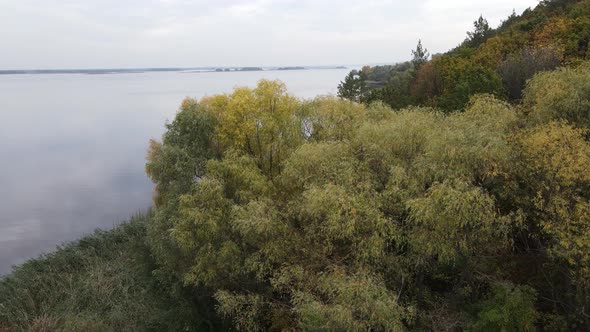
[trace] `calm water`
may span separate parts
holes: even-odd
[[[185,96],[198,97],[229,91],[236,86],[254,86],[260,78],[282,79],[292,94],[305,98],[323,94],[335,94],[337,85],[349,70],[328,70],[219,73],[156,73],[100,75],[0,75],[0,275],[9,272],[11,266],[50,250],[61,242],[74,240],[98,228],[110,228],[131,215],[150,206],[152,185],[143,172],[148,139],[161,137],[166,120],[172,120],[179,104]]]

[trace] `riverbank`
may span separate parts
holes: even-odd
[[[158,279],[153,273],[155,266],[145,241],[147,222],[151,214],[136,215],[125,223],[109,231],[98,231],[77,241],[60,247],[54,252],[28,261],[14,268],[12,273],[0,279],[0,331],[187,331],[208,330],[217,325],[203,318],[208,315],[208,308],[198,307],[190,298],[190,294],[174,282]]]

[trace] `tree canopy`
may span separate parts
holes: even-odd
[[[152,142],[146,168],[156,185],[156,216],[150,224],[149,243],[160,265],[158,274],[173,277],[202,296],[215,299],[219,316],[229,319],[238,330],[447,330],[452,329],[483,330],[590,329],[587,314],[590,285],[590,195],[588,124],[584,114],[590,70],[586,65],[537,75],[527,84],[522,105],[514,106],[488,94],[467,94],[466,112],[447,114],[434,108],[410,107],[397,112],[380,102],[366,105],[328,96],[305,101],[290,96],[281,82],[261,80],[256,88],[236,88],[232,93],[185,101],[161,142]]]
[[[366,330],[389,331],[416,330],[523,330],[590,330],[590,276],[590,118],[590,65],[584,59],[588,53],[590,5],[588,0],[548,0],[520,15],[513,14],[495,30],[480,16],[464,42],[446,54],[430,56],[420,40],[411,61],[395,65],[367,67],[350,72],[338,88],[338,96],[301,100],[289,95],[282,82],[261,80],[256,88],[237,87],[232,93],[185,100],[161,142],[152,141],[145,170],[155,183],[155,215],[148,229],[149,244],[159,264],[156,275],[177,280],[200,296],[216,301],[216,312],[240,330]]]

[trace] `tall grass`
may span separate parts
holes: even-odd
[[[85,331],[190,331],[211,330],[218,325],[204,318],[212,316],[213,307],[209,309],[194,301],[195,297],[177,283],[159,281],[151,275],[155,266],[145,242],[146,223],[151,214],[133,216],[130,221],[110,231],[97,231],[92,235],[61,247],[57,251],[29,261],[15,268],[11,274],[0,280],[0,331]]]

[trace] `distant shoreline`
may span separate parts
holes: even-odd
[[[120,74],[136,74],[152,72],[175,72],[184,73],[235,72],[268,71],[312,70],[323,69],[327,70],[334,69],[349,69],[344,66],[291,66],[287,67],[205,67],[183,68],[143,68],[121,69],[62,69],[48,70],[44,69],[22,70],[0,70],[0,75],[22,75],[27,74],[31,75],[48,74],[80,74],[97,75]]]

